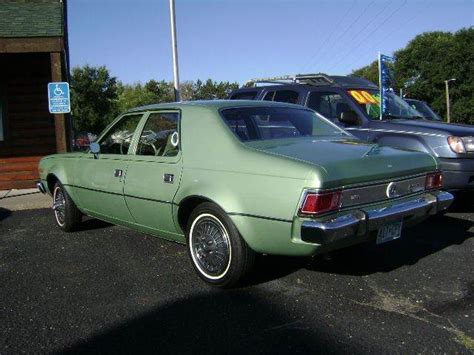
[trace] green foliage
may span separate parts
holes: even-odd
[[[119,86],[119,94],[118,103],[119,111],[123,112],[135,107],[157,103],[168,102],[172,102],[174,97],[172,84],[163,81],[150,80],[145,85],[138,83],[129,85],[120,83]]]
[[[174,101],[174,91],[172,82],[151,80],[145,83],[125,84],[118,82],[115,77],[111,77],[108,71],[104,66],[98,67],[91,67],[87,65],[81,68],[74,68],[71,77],[72,114],[75,121],[76,131],[83,131],[99,133],[121,112],[140,106]],[[189,81],[181,83],[180,87],[182,100],[224,99],[228,97],[229,92],[239,87],[238,83],[218,82],[209,79],[205,82],[199,80],[195,82]]]
[[[352,76],[361,77],[371,81],[372,82],[378,85],[379,80],[378,75],[378,61],[376,60],[370,64],[359,69],[355,70],[351,73]]]
[[[453,122],[474,124],[474,28],[464,28],[455,33],[445,32],[428,32],[417,36],[404,48],[395,52],[396,61],[395,65],[397,84],[403,88],[407,97],[419,99],[425,101],[442,116],[446,117],[445,85],[444,81],[456,77],[456,82],[450,82],[451,116]],[[361,76],[378,83],[377,62],[372,63],[351,73],[356,76]]]
[[[105,66],[93,67],[87,65],[81,68],[77,67],[72,70],[71,79],[71,97],[72,113],[75,123],[76,131],[86,131],[95,133],[99,133],[107,124],[111,122],[116,115],[118,111],[117,101],[118,97],[118,88],[116,78],[111,76]]]
[[[210,79],[208,79],[204,84],[201,80],[197,80],[193,87],[193,100],[203,100],[220,99],[224,99],[228,97],[229,92],[239,87],[238,83],[222,82],[216,82]]]

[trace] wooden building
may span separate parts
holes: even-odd
[[[67,81],[68,55],[66,9],[65,0],[1,0],[0,5],[0,190],[34,187],[38,176],[37,166],[40,158],[49,154],[67,151],[69,143],[69,115],[53,115],[49,113],[48,107],[47,86],[48,82]]]

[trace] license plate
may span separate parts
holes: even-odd
[[[386,225],[379,229],[377,235],[376,244],[380,244],[383,243],[400,238],[401,237],[402,225],[402,221],[398,221]]]

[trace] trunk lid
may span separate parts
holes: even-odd
[[[247,145],[264,152],[297,160],[311,164],[320,169],[323,188],[339,187],[414,175],[436,170],[438,169],[437,159],[423,152],[406,151],[350,139],[335,140],[331,139],[298,138],[296,139],[274,140],[246,142]]]

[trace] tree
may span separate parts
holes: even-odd
[[[105,66],[95,67],[87,65],[86,66],[73,68],[71,78],[71,94],[72,114],[76,127],[76,131],[84,131],[96,133],[100,133],[107,124],[111,122],[118,112],[117,100],[118,96],[118,92],[117,79],[109,74]]]
[[[193,87],[193,100],[203,100],[220,99],[224,99],[228,97],[230,91],[238,88],[239,86],[237,82],[232,83],[225,81],[217,82],[209,79],[204,83],[198,79]]]
[[[464,28],[455,33],[445,32],[429,32],[416,36],[406,47],[395,52],[395,73],[398,87],[395,89],[403,88],[407,97],[418,99],[425,101],[436,111],[446,117],[445,86],[444,81],[456,77],[456,82],[450,84],[451,114],[453,122],[474,124],[474,28]],[[354,71],[352,75],[364,77],[374,82],[378,82],[377,61],[372,64]]]

